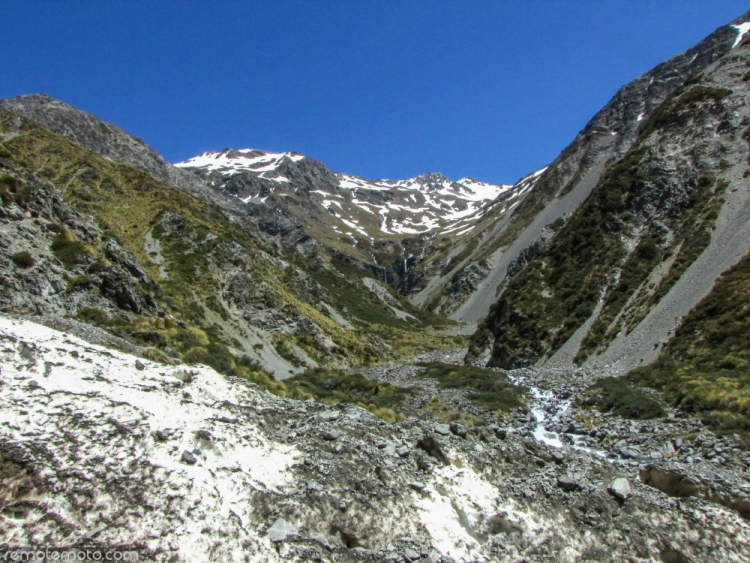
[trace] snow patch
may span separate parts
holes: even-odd
[[[730,26],[737,30],[738,34],[736,39],[732,47],[733,48],[737,46],[741,42],[744,37],[750,30],[750,21],[735,25]]]

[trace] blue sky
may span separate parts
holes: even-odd
[[[142,139],[174,163],[211,149],[254,147],[274,151],[299,151],[323,162],[333,170],[374,178],[402,178],[437,170],[455,179],[469,175],[485,181],[509,183],[551,161],[622,85],[750,9],[750,3],[731,0],[637,0],[409,1],[351,0],[283,1],[94,1],[44,2],[1,2],[0,98],[42,91],[111,122]]]

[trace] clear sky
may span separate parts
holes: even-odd
[[[551,161],[622,85],[673,55],[688,48],[750,8],[750,3],[737,0],[607,0],[383,1],[379,0],[171,1],[10,1],[0,2],[0,98],[43,92],[110,121],[148,143],[173,163],[206,151],[229,147],[301,152],[325,163],[330,169],[371,178],[402,178],[437,170],[455,179],[470,175],[484,181],[510,183]]]

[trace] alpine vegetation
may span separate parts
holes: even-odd
[[[622,87],[553,161],[510,186],[430,172],[406,179],[368,179],[341,172],[300,153],[242,149],[209,150],[175,165],[115,125],[41,93],[0,100],[0,558],[43,548],[121,550],[143,561],[530,562],[749,562],[750,558],[750,44],[750,11]]]

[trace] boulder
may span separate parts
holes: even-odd
[[[571,492],[583,489],[581,485],[576,478],[568,474],[565,474],[558,477],[557,482],[558,487],[562,489],[567,492]]]
[[[298,534],[298,527],[282,518],[278,518],[269,529],[267,533],[272,542],[282,542],[289,536]]]
[[[624,478],[616,478],[610,485],[606,490],[619,501],[624,501],[632,495],[632,490],[628,480]]]
[[[323,438],[326,440],[330,441],[334,441],[338,439],[338,438],[342,436],[342,432],[338,431],[340,430],[328,430],[323,433]]]
[[[446,424],[437,424],[435,427],[435,432],[436,434],[446,436],[450,434],[450,427]]]
[[[451,423],[450,428],[451,432],[457,436],[464,438],[467,436],[468,430],[466,426],[460,424],[453,422],[455,423]]]

